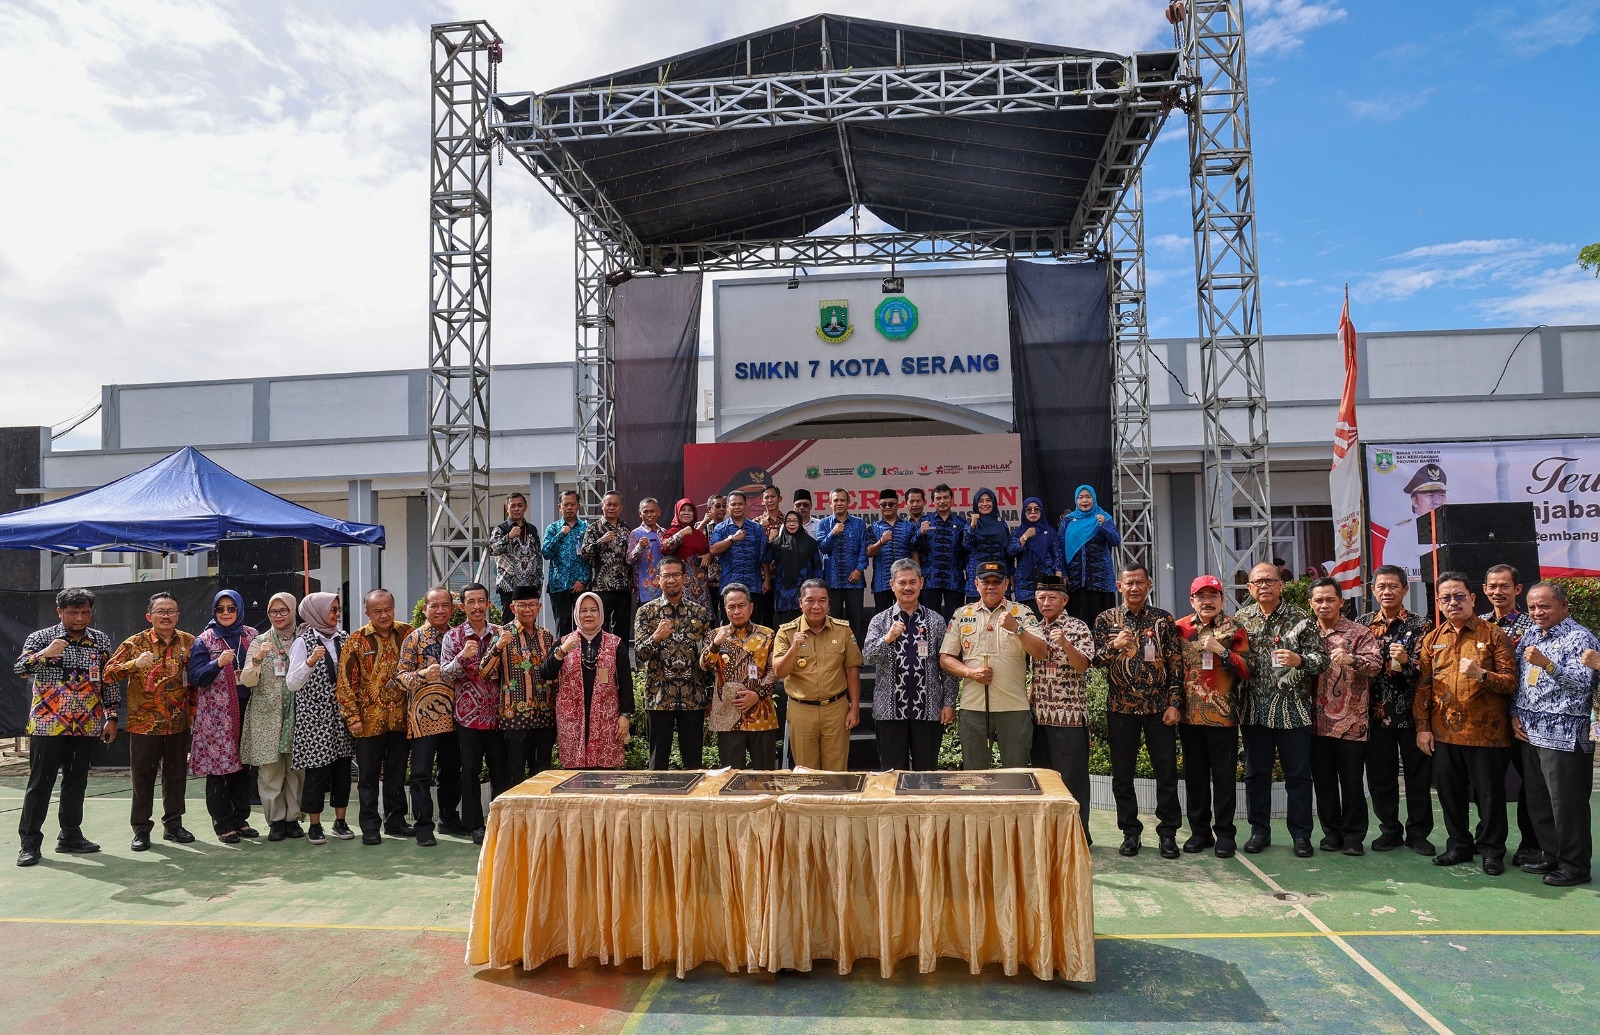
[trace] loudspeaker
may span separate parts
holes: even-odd
[[[1417,542],[1421,545],[1429,545],[1435,541],[1439,543],[1529,543],[1537,541],[1533,502],[1518,502],[1469,504],[1465,503],[1447,503],[1416,519]],[[1437,535],[1433,527],[1436,519]]]
[[[225,580],[231,577],[303,571],[306,547],[301,539],[289,537],[267,537],[263,538],[237,538],[220,540],[217,545],[218,563],[218,577]],[[309,570],[321,567],[319,545],[309,545]]]
[[[1526,588],[1541,579],[1538,544],[1534,542],[1497,543],[1454,543],[1441,545],[1438,550],[1424,553],[1420,560],[1420,568],[1431,613],[1435,605],[1434,559],[1437,555],[1439,572],[1460,571],[1469,577],[1469,589],[1477,596],[1475,607],[1480,614],[1492,609],[1482,590],[1488,568],[1500,564],[1508,564],[1517,569],[1519,581]],[[1525,603],[1524,597],[1519,597],[1519,607]]]
[[[303,575],[297,572],[288,572],[226,577],[218,577],[219,588],[236,590],[244,598],[243,617],[246,624],[262,632],[270,628],[271,624],[266,615],[266,607],[271,597],[278,592],[287,592],[293,595],[297,603],[306,593],[306,581]],[[320,592],[320,579],[310,578],[310,592]]]

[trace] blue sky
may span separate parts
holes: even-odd
[[[627,67],[820,10],[1123,52],[1171,45],[1160,0],[972,3],[968,0],[780,0],[739,4],[693,0],[592,0],[584,2],[326,2],[302,7],[251,0],[13,0],[0,6],[0,189],[10,201],[0,237],[0,401],[8,424],[57,424],[98,399],[100,384],[417,366],[426,360],[427,23],[478,16],[492,21],[508,43],[502,88],[539,89]],[[1600,0],[1525,0],[1513,3],[1246,0],[1266,332],[1333,332],[1345,282],[1362,331],[1600,322],[1600,283],[1573,265],[1577,247],[1600,238],[1593,76],[1580,64],[1600,40]],[[561,210],[524,174],[509,164],[496,172],[495,361],[567,359],[572,354],[571,226]],[[1146,174],[1152,333],[1163,336],[1195,333],[1184,120],[1175,116],[1151,155]],[[92,445],[94,422],[61,444]]]

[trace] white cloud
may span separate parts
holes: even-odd
[[[1488,318],[1522,324],[1546,324],[1551,325],[1600,323],[1600,281],[1593,274],[1579,269],[1574,261],[1562,267],[1541,270],[1518,281],[1511,292],[1479,302],[1474,306]]]
[[[1245,7],[1245,22],[1249,52],[1264,55],[1283,55],[1298,49],[1311,32],[1344,20],[1349,13],[1336,2],[1306,2],[1302,0],[1256,0]]]
[[[1477,301],[1470,304],[1481,313],[1494,314],[1497,299],[1514,306],[1515,299],[1545,297],[1533,289],[1539,278],[1550,276],[1552,260],[1572,259],[1578,250],[1576,245],[1509,238],[1495,239],[1470,239],[1415,247],[1386,260],[1394,265],[1370,273],[1360,280],[1352,293],[1365,300],[1404,301],[1426,292],[1441,290],[1468,290],[1487,294],[1491,301]],[[1569,301],[1580,296],[1569,294]]]

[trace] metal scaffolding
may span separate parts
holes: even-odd
[[[493,70],[500,57],[500,41],[486,22],[477,21],[432,25],[431,93],[429,374],[428,379],[428,549],[430,577],[437,584],[458,585],[472,580],[487,559],[484,549],[488,532],[490,351],[491,161],[486,115],[494,84]]]
[[[1121,536],[1122,564],[1141,563],[1153,572],[1156,564],[1149,381],[1150,364],[1145,291],[1145,243],[1141,173],[1136,169],[1110,224],[1108,238],[1112,348],[1112,407],[1114,460],[1113,515]]]
[[[1243,18],[1240,0],[1196,0],[1189,5],[1180,47],[1194,85],[1189,97],[1190,175],[1200,331],[1209,570],[1240,589],[1252,564],[1271,559],[1271,519],[1268,462],[1267,408]]]

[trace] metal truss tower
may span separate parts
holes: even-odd
[[[1242,0],[1191,0],[1180,46],[1192,87],[1189,97],[1190,176],[1200,332],[1209,570],[1240,589],[1252,564],[1271,559],[1271,522],[1265,375]]]
[[[501,42],[486,21],[433,24],[431,33],[430,268],[427,489],[429,509],[428,549],[430,577],[436,584],[458,585],[472,580],[487,558],[484,548],[488,535],[491,265],[491,153],[486,119]]]
[[[1113,384],[1112,408],[1114,463],[1114,518],[1122,536],[1121,557],[1123,564],[1140,563],[1153,571],[1156,563],[1149,383],[1150,361],[1146,311],[1144,218],[1142,200],[1142,173],[1136,169],[1108,227],[1109,277]]]

